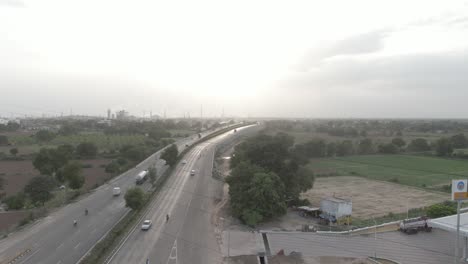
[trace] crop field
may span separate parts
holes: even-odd
[[[468,174],[468,161],[458,160],[454,160],[432,157],[405,155],[368,155],[364,156],[355,156],[335,158],[316,159],[312,159],[308,165],[318,176],[323,175],[333,175],[358,176],[376,180],[389,181],[406,185],[420,187],[431,187],[450,184],[450,179],[465,178]]]

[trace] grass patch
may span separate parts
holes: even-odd
[[[333,175],[354,175],[376,180],[387,181],[417,187],[426,187],[435,188],[438,186],[449,184],[450,180],[466,176],[468,172],[468,162],[461,160],[453,160],[441,158],[423,156],[405,155],[365,155],[363,156],[355,156],[336,158],[316,159],[312,159],[308,165],[316,174],[317,176],[330,174]]]

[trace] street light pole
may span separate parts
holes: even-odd
[[[377,226],[374,215],[372,218],[374,222],[374,258],[376,261],[376,253],[377,241],[376,236],[377,230]]]

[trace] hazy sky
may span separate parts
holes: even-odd
[[[180,116],[187,112],[199,117],[202,104],[204,115],[219,116],[224,108],[226,115],[248,116],[314,117],[468,117],[468,1],[395,1],[272,1],[214,1],[62,0],[0,0],[0,116],[27,114],[46,114],[75,113],[104,115],[108,107],[115,111],[124,108],[137,115],[167,111],[168,116]]]

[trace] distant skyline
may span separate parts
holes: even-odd
[[[75,114],[106,116],[109,108],[115,111],[124,109],[137,116],[150,112],[162,116],[165,110],[168,117],[181,116],[188,113],[193,117],[199,117],[201,104],[205,116],[238,116],[312,118],[468,118],[468,1],[455,0],[451,1],[235,1],[141,1],[79,0],[0,0],[0,116],[51,115],[69,114],[71,108]]]

